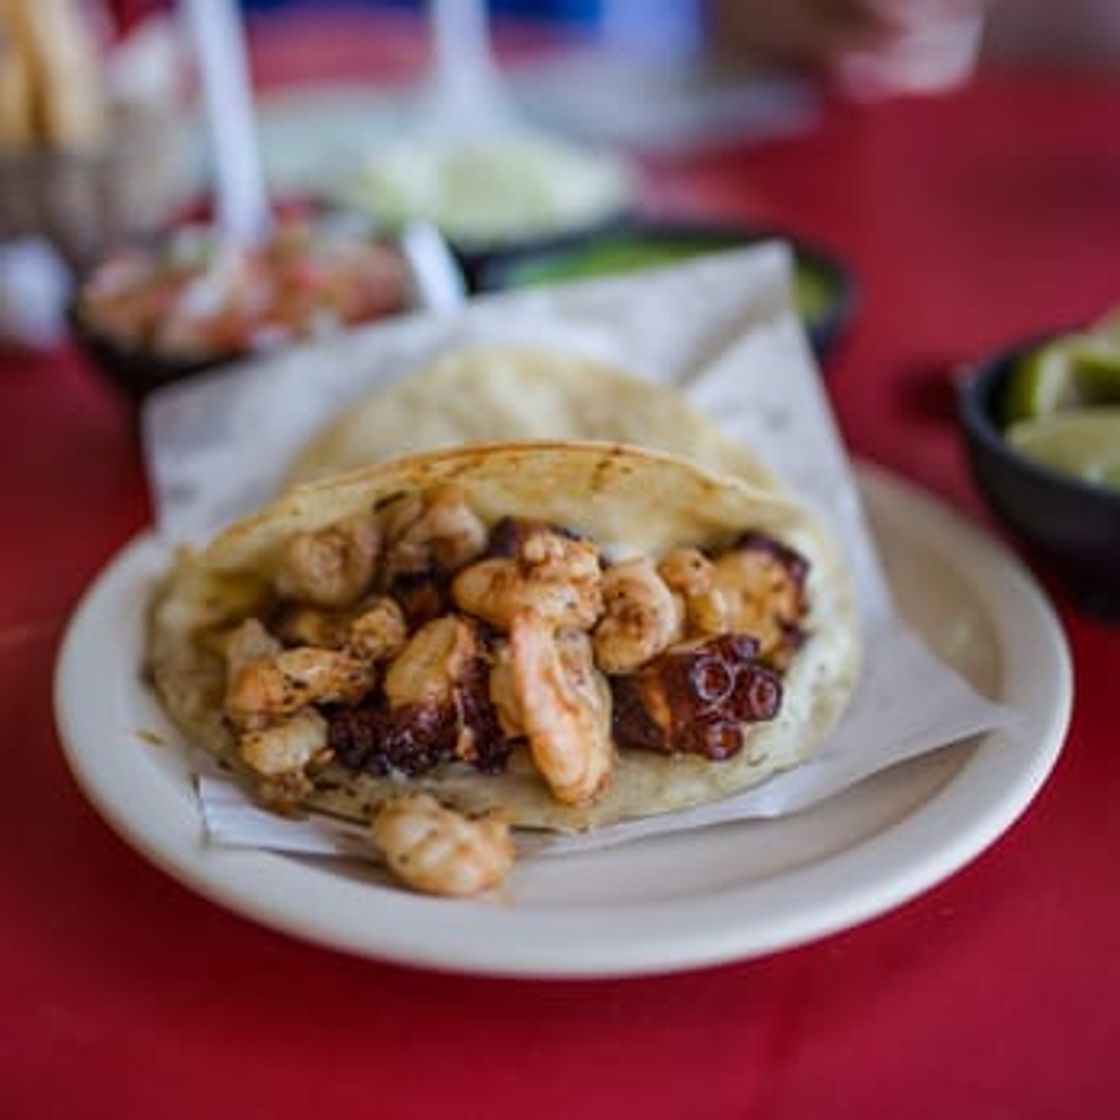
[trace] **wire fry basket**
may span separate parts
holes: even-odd
[[[15,152],[0,152],[0,241],[34,234],[46,237],[71,265],[80,267],[125,237],[148,231],[164,223],[175,200],[179,161],[176,137],[182,132],[173,109],[131,108],[116,112],[107,140],[92,149],[41,147]]]

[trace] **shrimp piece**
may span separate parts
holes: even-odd
[[[371,513],[361,513],[345,518],[318,531],[296,534],[288,543],[280,559],[275,576],[275,585],[281,596],[325,608],[344,608],[353,605],[367,592],[375,573],[381,544],[381,535],[376,517]]]
[[[591,642],[585,633],[573,630],[558,633],[551,624],[530,610],[514,616],[511,628],[513,676],[521,714],[533,761],[557,800],[567,804],[580,804],[592,800],[609,782],[614,760],[611,736],[611,693],[606,679],[595,667]]]
[[[371,837],[392,872],[407,885],[425,893],[458,897],[471,896],[495,887],[505,879],[515,859],[515,851],[508,824],[496,815],[490,814],[472,819],[442,805],[429,794],[399,794],[383,803],[372,822]]]
[[[489,697],[496,713],[501,731],[506,738],[513,739],[522,737],[524,733],[520,703],[517,693],[513,667],[512,650],[509,644],[503,642],[494,649],[492,656],[492,664],[489,680]]]
[[[717,584],[715,565],[701,552],[689,546],[670,550],[659,562],[658,571],[670,589],[682,598],[688,632],[693,636],[713,636],[728,632],[730,628],[730,605]]]
[[[339,649],[347,644],[353,617],[348,612],[334,612],[301,605],[296,605],[284,610],[274,625],[276,632],[287,644],[295,646],[311,646],[330,649]]]
[[[249,730],[258,730],[292,715],[308,705],[318,703],[356,704],[375,686],[373,668],[340,651],[302,647],[283,651],[273,657],[252,662],[230,678],[225,705],[226,715],[235,726]]]
[[[282,652],[283,646],[256,618],[248,618],[235,628],[224,633],[220,639],[221,651],[226,659],[228,676],[231,678],[251,663],[272,657]]]
[[[448,570],[455,570],[480,555],[486,545],[488,533],[485,525],[466,503],[462,493],[454,486],[444,486],[427,496],[425,513],[419,524],[430,536],[433,555],[437,564]]]
[[[464,676],[473,660],[481,654],[481,647],[474,624],[455,615],[447,615],[427,623],[415,634],[388,668],[384,683],[385,695],[392,710],[406,705],[429,702],[442,703],[451,699],[456,685]]]
[[[620,674],[633,671],[661,653],[682,636],[682,606],[648,558],[635,558],[610,567],[603,576],[604,615],[595,627],[592,638],[596,664],[603,672]]]
[[[472,764],[486,773],[502,769],[509,752],[488,694],[488,656],[476,622],[450,614],[425,624],[413,637],[389,667],[383,688],[389,709],[389,737],[402,748],[406,759],[420,758],[424,769],[448,757]],[[401,769],[408,769],[408,762],[395,764]]]
[[[407,626],[403,612],[395,601],[387,597],[376,599],[350,622],[345,643],[347,650],[357,657],[370,661],[380,661],[395,657],[404,647],[408,638]]]
[[[234,688],[234,683],[257,665],[267,662],[284,651],[282,644],[256,618],[249,618],[233,629],[209,637],[213,646],[226,659],[226,694],[224,702],[228,713]]]
[[[383,509],[381,515],[387,544],[383,575],[387,587],[399,575],[427,571],[435,565],[452,572],[481,554],[487,544],[487,529],[481,520],[468,506],[460,489],[451,485],[443,485],[424,495],[406,495]]]
[[[712,561],[694,548],[676,548],[663,557],[658,569],[667,584],[683,598],[689,635],[707,637],[732,633],[750,635],[758,640],[762,659],[778,669],[787,667],[803,636],[799,624],[806,608],[805,587],[807,564],[798,553],[761,533],[750,532]]]
[[[311,763],[326,758],[328,727],[327,722],[318,712],[308,709],[269,728],[246,732],[240,736],[238,743],[240,757],[255,774],[270,778],[293,772],[303,772]]]
[[[258,793],[265,802],[277,808],[291,808],[310,792],[311,787],[307,776],[308,770],[329,760],[331,753],[328,746],[328,722],[315,711],[307,709],[269,728],[247,732],[240,736],[238,746],[239,756],[257,779]]]
[[[805,560],[792,550],[760,534],[748,534],[743,540],[717,558],[714,564],[715,586],[727,603],[727,631],[751,635],[758,640],[760,657],[765,662],[779,669],[787,668],[804,635],[799,624],[806,611],[805,585],[807,566]]]
[[[460,608],[503,630],[508,630],[515,616],[529,610],[557,626],[587,629],[594,625],[602,610],[602,578],[598,549],[591,541],[569,538],[551,531],[542,531],[531,535],[521,542],[515,557],[495,557],[470,565],[457,575],[452,585],[452,598]]]
[[[289,644],[337,650],[342,649],[359,659],[374,661],[384,660],[396,655],[407,641],[407,625],[402,611],[394,599],[376,598],[349,611],[326,611],[306,606],[294,606],[284,611],[274,626],[280,637]]]

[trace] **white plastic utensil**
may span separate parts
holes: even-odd
[[[399,236],[399,246],[411,272],[416,303],[425,310],[444,313],[454,312],[463,306],[468,296],[463,276],[445,240],[431,223],[414,220],[404,224]]]
[[[427,89],[420,99],[415,127],[423,137],[451,141],[524,131],[524,126],[520,120],[490,49],[488,18],[485,0],[429,0],[429,15],[432,35],[433,57]]]
[[[243,30],[234,0],[183,0],[183,8],[198,62],[207,124],[213,156],[216,222],[220,234],[227,243],[254,243],[267,234],[272,222],[263,176]]]

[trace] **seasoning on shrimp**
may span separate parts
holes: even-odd
[[[596,663],[608,673],[624,673],[638,668],[662,652],[682,636],[682,607],[649,558],[642,557],[625,561],[609,568],[603,576],[604,614],[594,629],[593,640]]]
[[[602,577],[598,548],[589,540],[575,539],[558,531],[548,530],[527,535],[518,545],[515,555],[486,558],[461,570],[452,582],[452,597],[461,609],[502,630],[508,631],[515,616],[529,609],[552,624],[588,629],[597,621],[602,609]]]
[[[514,689],[533,760],[556,800],[574,805],[592,800],[609,783],[615,750],[611,738],[611,696],[606,677],[595,667],[590,640],[578,630],[557,631],[544,619],[529,610],[515,616],[510,627]]]
[[[457,897],[475,895],[499,885],[505,878],[513,864],[515,854],[508,824],[494,813],[472,819],[440,804],[435,798],[425,794],[403,794],[390,799],[381,806],[372,822],[371,836],[390,869],[402,882],[422,892]]]

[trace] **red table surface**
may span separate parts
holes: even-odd
[[[460,978],[380,965],[304,945],[217,909],[159,873],[117,839],[82,799],[63,764],[50,713],[51,672],[64,619],[93,573],[150,517],[130,416],[74,353],[33,360],[7,356],[0,365],[0,504],[6,521],[0,557],[0,704],[4,765],[0,874],[0,1116],[115,1117],[367,1115],[396,1116],[1025,1117],[1113,1115],[1120,1086],[1120,893],[1115,865],[1120,845],[1120,767],[1114,711],[1120,635],[1060,607],[1074,653],[1077,695],[1072,728],[1056,772],[1022,821],[963,872],[892,914],[805,948],[761,960],[664,978],[567,984]],[[851,450],[920,483],[991,528],[970,483],[947,406],[947,369],[1021,334],[1095,314],[1120,296],[1120,76],[984,74],[966,91],[944,98],[832,109],[813,134],[756,148],[734,148],[650,168],[656,194],[721,216],[774,222],[826,241],[856,269],[862,286],[860,313],[829,384]],[[260,35],[260,72],[273,81],[314,58],[329,72],[331,23],[300,53],[285,34]],[[359,70],[368,55],[348,46],[344,64]]]

